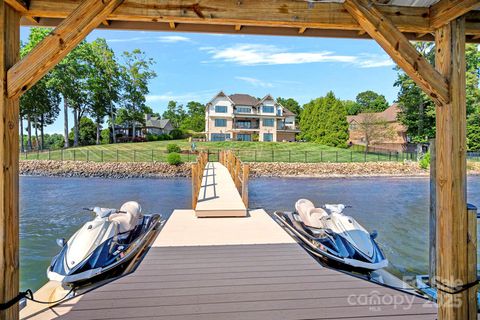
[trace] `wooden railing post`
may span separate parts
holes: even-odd
[[[241,184],[240,179],[240,174],[241,164],[237,157],[236,159],[235,157],[236,163],[235,170],[235,174],[234,178],[235,184],[238,190],[239,187],[240,189]]]
[[[198,177],[197,179],[198,173],[197,174],[198,168],[198,163],[193,163],[191,167],[192,183],[192,209],[195,209],[196,207],[197,202],[198,198],[198,191],[197,187],[198,181],[197,183]]]
[[[248,195],[249,169],[249,165],[245,164],[243,165],[242,176],[242,199],[246,207],[248,208],[248,201],[249,203]]]

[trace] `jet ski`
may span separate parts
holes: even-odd
[[[141,206],[137,202],[131,201],[123,204],[120,210],[114,209],[97,207],[84,209],[95,213],[95,218],[82,226],[66,243],[64,239],[57,239],[57,243],[62,249],[53,259],[47,270],[47,275],[50,280],[58,281],[66,285],[77,286],[86,282],[92,282],[96,279],[114,272],[131,260],[143,249],[160,223],[161,216],[157,214],[143,215]]]
[[[280,223],[303,242],[307,250],[327,263],[348,271],[355,271],[364,273],[380,269],[388,266],[388,261],[380,249],[375,241],[377,234],[376,232],[370,233],[351,217],[343,214],[345,207],[343,204],[328,204],[323,208],[318,208],[310,201],[306,199],[299,199],[295,205],[296,212],[275,212],[274,214]]]

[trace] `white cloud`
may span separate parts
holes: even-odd
[[[277,65],[332,62],[352,64],[362,68],[368,68],[390,66],[394,63],[386,56],[378,56],[363,54],[357,56],[353,55],[339,55],[329,51],[305,52],[294,52],[284,48],[280,48],[273,45],[251,44],[238,44],[233,46],[221,48],[207,47],[200,48],[200,50],[205,51],[211,55],[211,59],[215,61],[220,60],[246,66],[265,65]]]
[[[200,102],[210,100],[219,90],[205,90],[201,91],[182,93],[174,93],[170,91],[160,94],[153,94],[145,96],[148,103],[157,102],[167,102],[172,100],[181,103],[185,103],[189,101],[198,101]]]
[[[256,87],[271,88],[275,86],[272,83],[263,81],[262,80],[250,77],[237,76],[235,79],[241,80],[246,82]]]
[[[173,35],[169,36],[165,36],[143,37],[139,37],[123,38],[107,39],[107,42],[133,42],[154,43],[170,43],[187,42],[191,42],[191,39],[184,36]]]

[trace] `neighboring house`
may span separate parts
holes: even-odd
[[[170,120],[168,119],[160,119],[159,117],[155,117],[149,114],[145,114],[145,125],[143,128],[144,134],[152,134],[156,135],[165,134],[169,134],[174,128]]]
[[[146,137],[147,134],[152,134],[156,135],[165,134],[169,134],[174,128],[170,120],[168,119],[161,119],[145,113],[145,125],[138,123],[135,127],[135,137]],[[121,139],[123,138],[127,140],[133,136],[133,130],[132,126],[124,126],[116,125],[115,128],[116,135]]]
[[[207,140],[212,141],[223,141],[227,140],[242,141],[295,141],[295,137],[299,130],[297,130],[295,114],[281,105],[277,103],[271,95],[267,95],[261,100],[246,94],[234,94],[229,96],[220,91],[206,106],[206,114],[205,118],[206,124],[206,132]]]
[[[363,113],[353,116],[347,116],[347,120],[349,124],[349,143],[356,145],[361,145],[365,146],[366,142],[367,128],[369,122],[374,122],[378,119],[381,124],[376,128],[371,130],[372,138],[371,138],[368,146],[377,149],[381,149],[387,151],[394,151],[401,152],[406,150],[407,146],[407,140],[406,127],[401,124],[397,119],[400,109],[397,104],[394,104],[382,112],[374,113]]]

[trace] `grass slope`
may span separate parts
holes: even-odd
[[[225,149],[235,149],[243,161],[268,162],[354,162],[377,161],[400,161],[409,157],[404,154],[370,154],[366,155],[362,152],[326,146],[314,143],[258,142],[196,142],[197,150],[209,150],[211,154],[210,161],[216,161],[218,151]],[[195,161],[195,155],[189,153],[192,144],[185,140],[176,140],[174,141],[162,141],[139,143],[127,143],[80,147],[39,153],[35,152],[21,155],[22,159],[92,161],[109,162],[113,161],[124,162],[139,162],[166,161],[166,145],[174,143],[182,147],[182,160],[186,162]]]

